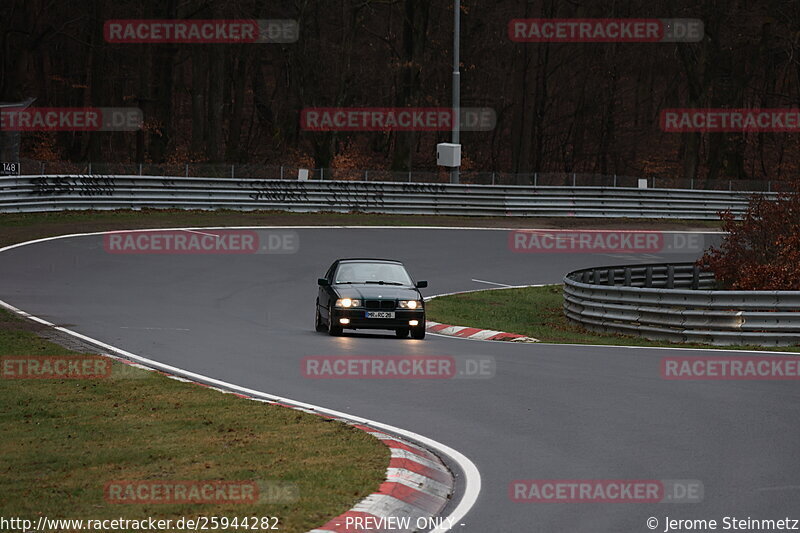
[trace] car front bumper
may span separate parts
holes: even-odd
[[[366,309],[344,309],[336,308],[332,310],[332,318],[335,324],[347,329],[395,329],[405,327],[413,327],[408,323],[412,320],[418,320],[418,325],[414,327],[425,327],[425,310],[394,310],[395,318],[366,318]],[[340,324],[340,318],[346,318],[350,320],[350,324]]]

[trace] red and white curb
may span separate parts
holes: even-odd
[[[367,426],[352,424],[373,435],[390,448],[391,457],[386,479],[377,492],[370,495],[349,511],[333,519],[318,529],[314,529],[309,533],[345,533],[367,531],[375,532],[387,528],[399,532],[406,531],[411,532],[426,529],[425,525],[444,508],[453,492],[453,476],[437,456],[421,447]]]
[[[476,340],[488,340],[527,343],[539,342],[539,340],[534,338],[523,335],[477,328],[444,324],[429,320],[426,323],[426,331],[432,333]]]
[[[368,426],[340,418],[329,416],[309,409],[238,393],[175,375],[107,353],[101,353],[106,357],[135,368],[155,372],[177,381],[199,385],[226,394],[231,394],[238,397],[293,409],[344,423],[373,435],[390,449],[391,456],[385,479],[378,491],[368,496],[348,511],[309,533],[336,533],[377,532],[376,525],[389,523],[393,532],[412,532],[421,530],[420,525],[434,523],[431,519],[443,509],[453,494],[454,480],[452,473],[436,455],[418,445]]]
[[[469,339],[474,340],[484,340],[501,341],[523,343],[531,343],[540,342],[538,339],[517,334],[465,326],[459,326],[439,323],[431,320],[426,320],[426,331],[430,333]],[[470,293],[532,287],[540,287],[545,285],[522,285],[518,286],[508,286],[474,290],[461,291],[441,294],[430,296],[424,298],[425,302],[441,297],[466,294]]]

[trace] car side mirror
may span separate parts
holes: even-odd
[[[318,278],[318,285],[321,286],[329,286],[330,284],[329,280],[325,278]]]
[[[415,285],[416,288],[427,288],[428,286],[428,282],[426,281],[417,281]]]

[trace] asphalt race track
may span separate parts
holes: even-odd
[[[726,516],[780,519],[800,510],[800,392],[796,381],[666,381],[659,376],[661,357],[718,353],[635,348],[518,344],[472,341],[430,335],[423,341],[395,339],[391,332],[348,333],[335,339],[312,329],[316,281],[336,257],[389,257],[404,261],[413,277],[430,281],[426,295],[493,287],[473,280],[512,285],[560,282],[567,270],[588,266],[695,259],[696,254],[630,255],[624,257],[590,253],[524,254],[510,252],[506,230],[299,228],[300,250],[292,255],[116,255],[105,253],[100,235],[51,240],[5,251],[0,258],[0,299],[27,312],[141,356],[246,387],[376,420],[430,437],[465,454],[480,470],[483,486],[476,504],[455,531],[470,533],[509,532],[646,532],[648,516],[658,518],[662,532],[664,517],[720,519]],[[512,503],[508,483],[517,479],[694,479],[704,483],[704,501],[690,504]],[[309,355],[448,355],[458,358],[493,355],[497,372],[492,379],[415,380],[324,380],[303,378],[300,360]]]

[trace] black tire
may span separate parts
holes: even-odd
[[[322,323],[320,314],[319,313],[319,309],[318,302],[315,309],[315,330],[318,332],[325,332],[326,328],[324,324]]]
[[[417,327],[411,328],[410,333],[412,338],[421,340],[425,338],[426,331],[424,327],[419,326]]]
[[[340,336],[343,332],[343,328],[340,326],[334,324],[332,313],[329,308],[327,331],[330,336]]]
[[[399,338],[406,338],[409,334],[409,328],[399,328],[395,330],[396,337]]]

